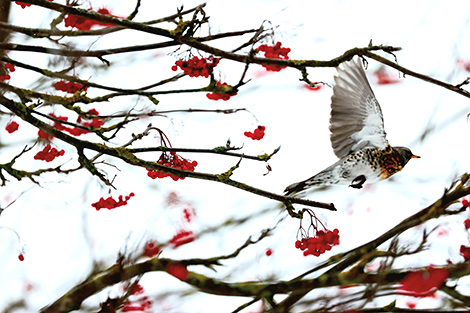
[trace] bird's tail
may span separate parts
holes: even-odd
[[[295,183],[288,186],[287,186],[285,190],[284,189],[285,196],[292,196],[306,189],[306,184],[304,180],[303,182]]]
[[[322,182],[318,180],[312,180],[312,178],[310,178],[310,179],[296,183],[290,185],[286,187],[285,191],[284,189],[285,196],[292,196],[297,194],[313,186],[318,186],[322,185]]]
[[[312,187],[316,187],[327,186],[336,184],[341,182],[337,179],[333,179],[332,175],[331,170],[337,164],[335,164],[330,167],[310,178],[306,180],[296,183],[290,185],[286,187],[284,191],[286,196],[292,196]]]

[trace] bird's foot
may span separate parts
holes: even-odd
[[[366,177],[364,175],[360,175],[353,180],[349,186],[350,187],[358,189],[361,189],[366,180]]]

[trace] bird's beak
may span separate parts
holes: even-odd
[[[422,158],[420,156],[412,155],[411,158]]]

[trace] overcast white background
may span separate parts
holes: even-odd
[[[13,178],[0,191],[1,208],[18,198],[0,217],[0,304],[2,311],[12,302],[24,299],[28,307],[17,312],[34,312],[53,301],[89,275],[94,260],[104,269],[113,264],[119,251],[141,249],[146,240],[168,241],[182,225],[181,214],[183,207],[169,208],[163,204],[169,191],[175,191],[196,209],[196,221],[186,226],[197,233],[232,217],[241,217],[268,210],[243,227],[230,227],[212,236],[207,235],[185,246],[164,250],[162,256],[172,258],[206,257],[231,253],[251,235],[257,236],[263,228],[272,227],[286,215],[274,202],[221,184],[191,179],[175,182],[170,179],[149,180],[144,169],[133,169],[120,162],[112,161],[122,171],[102,166],[112,177],[116,173],[114,196],[136,192],[128,205],[111,211],[94,211],[91,204],[110,191],[85,172],[64,176],[44,175],[40,188],[26,180],[18,182]],[[341,186],[308,195],[309,199],[335,203],[338,212],[316,211],[329,228],[340,229],[341,244],[319,258],[305,257],[293,247],[299,222],[288,217],[280,223],[274,235],[245,251],[237,261],[230,261],[216,273],[200,268],[189,269],[229,281],[264,280],[274,274],[277,279],[293,278],[333,254],[353,248],[376,237],[437,199],[456,177],[469,170],[469,99],[462,96],[387,68],[401,82],[391,85],[376,85],[373,74],[381,65],[370,59],[368,74],[373,89],[382,107],[388,139],[392,145],[406,146],[423,158],[411,161],[403,171],[389,180],[358,190]],[[402,51],[396,53],[400,65],[423,74],[455,84],[462,82],[469,74],[457,64],[457,59],[470,60],[470,3],[466,1],[393,1],[209,1],[204,11],[210,16],[211,33],[256,28],[268,20],[275,29],[275,40],[291,48],[290,59],[331,59],[354,47],[364,47],[370,43],[403,47]],[[201,114],[175,114],[167,118],[155,118],[130,126],[120,139],[122,144],[128,140],[131,133],[141,133],[149,122],[165,131],[175,147],[211,148],[224,145],[228,138],[246,154],[270,153],[280,145],[282,150],[269,162],[273,170],[268,176],[263,163],[244,159],[232,178],[272,192],[281,193],[288,184],[308,178],[336,161],[330,145],[328,126],[331,90],[328,86],[317,92],[306,90],[299,81],[300,73],[292,69],[266,74],[262,66],[253,66],[248,74],[253,81],[241,88],[238,95],[226,102],[208,100],[205,93],[161,96],[158,109],[195,108],[248,108],[254,115],[244,112],[231,115]],[[77,73],[82,78],[104,84],[128,88],[142,87],[172,75],[171,67],[177,58],[185,56],[184,50],[171,54],[174,49],[108,57],[114,65],[108,70],[87,69]],[[141,280],[147,294],[154,302],[154,311],[185,312],[229,312],[246,301],[197,294],[179,299],[175,296],[164,299],[158,295],[165,291],[188,288],[165,273],[150,273]],[[463,261],[458,251],[461,244],[469,243],[463,224],[466,214],[427,224],[428,230],[440,223],[440,228],[430,238],[431,248],[420,256],[405,259],[395,265],[407,267]],[[156,42],[164,39],[129,31],[97,39],[81,38],[78,47],[85,50]],[[4,164],[34,138],[37,130],[16,118],[20,130],[12,134],[0,131],[3,146],[0,161]],[[173,14],[178,6],[192,7],[201,3],[194,1],[144,1],[135,21],[144,21]],[[12,3],[11,24],[46,28],[52,15],[44,9],[31,7],[23,10]],[[184,157],[198,161],[197,172],[223,173],[237,162],[236,158],[195,154],[180,154]],[[93,106],[103,115],[119,109],[148,106],[145,100],[129,97]],[[238,82],[244,66],[224,59],[216,69],[216,76],[232,85]],[[132,11],[134,3],[130,1],[91,1],[92,8],[109,7],[113,14],[125,16]],[[19,68],[12,76],[11,84],[32,89],[38,76]],[[9,57],[47,68],[47,58],[43,55],[12,51]],[[309,69],[310,80],[333,83],[334,69]],[[266,136],[258,142],[243,136],[243,132],[253,130],[258,124],[266,126]],[[185,78],[167,88],[187,88],[207,84],[204,79]],[[68,160],[73,166],[74,149],[56,140],[57,147],[66,150],[66,154],[52,163],[57,166]],[[29,170],[45,164],[32,160],[35,150],[20,159],[18,165]],[[418,305],[424,308],[442,306],[442,297],[419,300]],[[86,303],[91,306],[119,292],[115,287]],[[228,49],[236,47],[235,38],[214,43],[218,47]],[[135,146],[158,146],[158,138],[151,136]],[[419,239],[421,229],[404,234],[412,243]],[[399,298],[396,306],[402,306],[417,299]],[[24,36],[14,34],[12,42],[25,43]],[[27,44],[51,45],[46,41],[26,40]],[[25,261],[19,262],[17,256],[23,246],[25,250]],[[21,237],[21,243],[7,228],[14,229]],[[268,258],[263,252],[269,247],[274,254]],[[10,119],[3,117],[0,122],[3,129]],[[158,159],[159,153],[144,156],[149,159]],[[91,88],[88,93],[92,96],[102,93]],[[429,133],[423,141],[419,139],[427,128]],[[383,305],[395,299],[389,298],[377,303]],[[95,65],[101,64],[98,60],[88,60]],[[54,91],[44,84],[42,90]]]

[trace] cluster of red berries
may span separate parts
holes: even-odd
[[[464,257],[465,261],[469,261],[470,259],[470,247],[463,245],[461,245],[460,248],[460,254]],[[463,207],[467,208],[470,207],[470,202],[468,199],[464,198],[461,202]],[[470,220],[468,217],[466,220],[465,218],[464,225],[467,230],[469,230],[470,228]]]
[[[193,161],[191,162],[186,159],[179,157],[176,153],[172,151],[169,156],[164,151],[157,162],[159,164],[170,167],[190,171],[194,171],[196,166],[198,165],[197,161]],[[149,169],[147,168],[148,173],[147,174],[150,178],[154,179],[158,178],[171,177],[175,182],[179,179],[183,180],[186,177],[181,177],[176,175],[154,170]]]
[[[153,257],[160,254],[161,252],[160,246],[156,244],[156,243],[152,241],[148,241],[145,246],[144,249],[144,254],[142,255],[149,257]]]
[[[176,233],[170,241],[170,242],[174,249],[180,246],[191,242],[195,240],[196,238],[195,234],[191,231],[189,230],[185,230],[181,229]]]
[[[119,196],[117,201],[111,197],[111,196],[105,199],[101,197],[98,202],[91,204],[91,206],[95,208],[97,211],[105,208],[110,210],[121,206],[127,205],[128,200],[135,195],[132,191],[128,196],[123,197],[122,195]]]
[[[400,80],[396,77],[395,76],[388,73],[383,70],[379,71],[378,71],[374,74],[377,80],[376,81],[377,84],[382,85],[392,84],[400,82]]]
[[[202,76],[207,78],[212,73],[214,68],[216,67],[219,62],[219,58],[211,58],[209,61],[205,58],[200,58],[195,56],[190,59],[186,60],[179,59],[174,63],[176,64],[172,66],[172,70],[175,71],[179,68],[178,67],[182,69],[186,75],[188,75],[191,77],[197,77]]]
[[[73,127],[68,127],[57,121],[54,121],[53,127],[59,130],[67,132],[75,136],[81,136],[79,135],[90,133],[90,131],[81,128]],[[101,127],[105,122],[101,119],[97,118],[93,118],[91,121],[85,122],[82,121],[81,117],[77,117],[77,123],[78,123],[85,127],[89,127],[97,129]],[[38,135],[41,139],[50,140],[54,137],[46,133],[39,129]],[[68,121],[68,117],[64,116],[57,116],[51,112],[49,115],[50,116],[63,121]],[[99,115],[98,110],[92,109],[87,112],[90,115]]]
[[[206,94],[207,98],[211,99],[212,100],[221,100],[226,101],[230,99],[232,97],[238,95],[236,94],[238,93],[234,92],[234,88],[226,83],[223,83],[217,82],[215,91],[212,93],[208,93]]]
[[[259,126],[252,132],[244,132],[244,134],[245,136],[250,138],[254,140],[260,140],[264,137],[265,133],[265,126]]]
[[[80,16],[69,14],[64,18],[65,26],[68,27],[76,28],[79,30],[87,31],[91,29],[92,26],[98,26],[111,27],[115,25],[110,24],[106,24],[90,19]],[[112,16],[107,8],[102,8],[97,11],[97,13],[98,13]],[[91,8],[87,10],[91,11]]]
[[[319,256],[327,251],[331,250],[332,246],[339,245],[339,232],[337,228],[332,231],[327,230],[326,232],[321,230],[316,232],[316,234],[314,237],[304,238],[295,242],[295,247],[303,251],[304,256],[310,255]]]
[[[88,88],[88,86],[85,87],[83,84],[77,83],[71,81],[67,82],[63,80],[57,82],[52,85],[56,90],[63,91],[68,93],[72,93],[72,94],[78,91],[83,89],[85,92]]]
[[[288,60],[289,59],[288,54],[291,50],[290,48],[281,47],[281,42],[277,42],[274,46],[271,46],[264,44],[260,46],[255,50],[259,52],[264,52],[264,56],[267,58],[282,59]],[[285,67],[280,66],[268,65],[261,65],[264,67],[269,71],[275,71],[277,72],[285,68]]]
[[[18,1],[15,1],[15,4],[20,5],[22,8],[23,9],[27,7],[30,7],[31,5],[31,4]],[[47,0],[51,2],[54,0]]]
[[[461,245],[460,248],[460,255],[462,255],[464,257],[465,261],[469,261],[470,259],[470,247],[463,245]]]
[[[23,9],[27,7],[30,7],[31,5],[32,4],[24,3],[19,1],[15,1],[15,4],[20,5],[22,8]]]
[[[166,268],[166,272],[167,272],[178,279],[182,281],[184,281],[186,280],[188,275],[188,271],[186,266],[180,263],[174,262],[175,263],[170,263]]]
[[[51,148],[51,146],[49,143],[48,145],[44,147],[44,149],[38,152],[34,157],[34,159],[38,160],[42,160],[48,162],[49,162],[53,161],[56,157],[64,155],[65,151],[63,150],[58,151],[56,148]]]
[[[19,129],[19,124],[17,122],[13,121],[9,123],[8,123],[6,127],[5,128],[7,132],[11,134],[12,133]]]
[[[44,140],[47,141],[51,141],[54,137],[45,132],[41,130],[38,131],[38,136],[39,138]]]
[[[410,292],[412,296],[421,297],[425,297],[431,295],[445,283],[449,276],[448,270],[444,268],[438,268],[431,265],[424,271],[415,271],[411,272],[404,277],[400,282],[401,285],[399,289]]]
[[[151,307],[152,309],[152,303],[147,296],[143,296],[145,291],[142,285],[138,284],[134,284],[130,286],[130,290],[131,294],[130,298],[123,302],[122,307],[120,311],[123,312],[152,312]]]
[[[13,64],[5,63],[3,65],[6,70],[11,73],[15,71],[15,66]],[[0,75],[0,81],[10,80],[11,78],[11,77],[8,73],[4,75]]]
[[[467,71],[470,71],[470,61],[459,59],[457,59],[457,64],[462,68]]]

